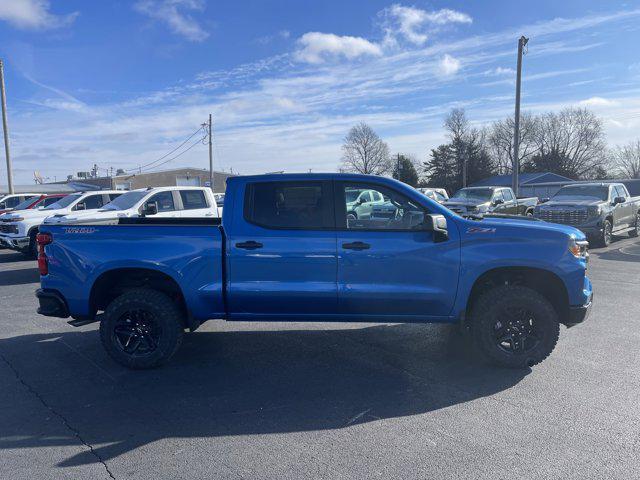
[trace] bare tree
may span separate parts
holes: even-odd
[[[391,167],[389,156],[389,149],[387,144],[379,138],[372,128],[362,121],[361,123],[351,128],[345,139],[342,147],[343,153],[343,160],[344,170],[364,174],[382,175],[390,171]]]
[[[605,136],[600,119],[587,109],[582,108],[568,107],[558,113],[550,112],[542,116],[535,135],[536,152],[527,168],[534,171],[550,171],[576,178],[593,178],[599,175],[606,167],[608,162],[605,152]]]
[[[488,135],[488,147],[496,164],[497,171],[501,174],[507,174],[511,172],[513,168],[514,136],[515,123],[513,117],[508,117],[503,120],[494,122],[490,128]],[[539,118],[529,113],[523,113],[520,118],[519,139],[519,152],[518,156],[520,165],[527,162],[537,151],[538,147],[535,142],[536,134],[539,124]]]
[[[613,162],[619,171],[620,175],[624,177],[637,179],[640,178],[640,138],[623,146],[618,146],[613,152]]]

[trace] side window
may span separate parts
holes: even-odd
[[[45,207],[57,202],[59,199],[60,201],[60,197],[48,197],[50,198],[45,198],[39,205],[38,203],[38,207],[42,207],[41,206]]]
[[[503,195],[505,202],[506,202],[514,200],[513,195],[511,191],[507,189],[503,190],[502,191]]]
[[[157,203],[158,212],[166,212],[175,210],[172,191],[163,191],[165,192],[160,192],[154,195],[145,203],[149,203],[153,202]]]
[[[87,197],[79,203],[84,203],[85,205],[86,210],[92,210],[100,208],[103,206],[103,196],[101,195],[93,195]]]
[[[24,199],[24,197],[14,197],[10,198],[4,202],[6,208],[13,208],[18,205],[22,201],[21,198]]]
[[[109,202],[113,201],[114,200],[120,196],[122,194],[109,194],[108,197],[109,198]]]
[[[628,196],[625,188],[621,186],[616,186],[616,192],[615,196],[627,198],[627,196]]]
[[[338,219],[341,227],[350,230],[417,230],[424,223],[425,209],[414,201],[391,189],[380,186],[373,187],[366,185],[345,183],[340,187],[339,196],[341,204],[345,206],[343,212],[338,214]],[[349,201],[355,191],[366,190],[372,190],[375,197],[380,196],[384,201],[374,205],[370,216],[366,218],[358,218],[357,210],[352,209],[353,202]]]
[[[329,184],[324,182],[302,181],[300,182],[265,182],[248,184],[245,194],[244,217],[246,221],[268,228],[285,229],[324,229],[333,227],[332,201]]]
[[[184,210],[199,209],[204,209],[208,207],[204,192],[200,190],[181,190],[180,194],[182,201]]]

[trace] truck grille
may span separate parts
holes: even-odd
[[[0,224],[0,233],[11,234],[13,234],[18,233],[18,229],[16,225],[8,224]]]
[[[585,209],[565,210],[548,210],[542,209],[536,217],[548,222],[569,225],[579,225],[585,223],[588,217],[587,211]]]

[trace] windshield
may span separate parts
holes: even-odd
[[[494,191],[492,188],[463,188],[455,193],[451,200],[460,199],[470,199],[488,201],[491,199]]]
[[[603,200],[607,200],[609,195],[608,186],[580,185],[573,186],[562,187],[552,198],[557,199],[561,197],[582,197]]]
[[[36,201],[36,197],[31,197],[16,205],[13,210],[24,210],[26,209],[32,204]],[[37,201],[40,202],[40,200]]]
[[[44,210],[53,210],[65,208],[79,198],[83,194],[73,194],[62,198],[62,199],[44,208]]]
[[[123,210],[130,209],[146,195],[148,194],[148,190],[142,191],[131,191],[123,194],[114,200],[104,206],[101,210]]]

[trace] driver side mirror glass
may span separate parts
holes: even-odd
[[[504,203],[504,200],[501,198],[496,198],[493,200],[493,204],[495,205],[499,205]]]
[[[157,202],[149,202],[147,203],[146,203],[143,210],[143,214],[146,215],[154,215],[158,213],[158,207]]]
[[[614,205],[621,204],[621,203],[625,203],[626,199],[624,197],[618,196],[619,197],[615,197],[614,201]]]

